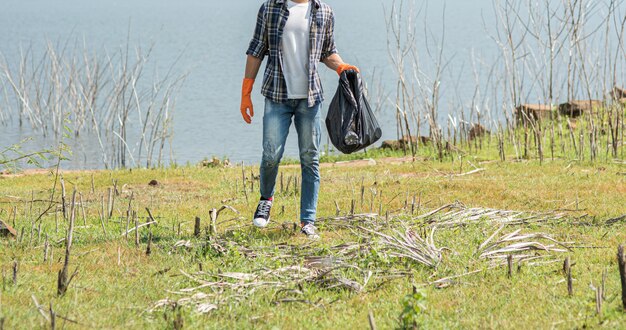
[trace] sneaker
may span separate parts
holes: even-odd
[[[256,210],[253,217],[253,223],[256,227],[263,228],[267,226],[270,220],[270,213],[272,205],[272,200],[260,200]]]
[[[305,234],[309,239],[316,240],[320,238],[319,234],[317,232],[317,228],[312,224],[305,224],[301,229],[301,233]]]

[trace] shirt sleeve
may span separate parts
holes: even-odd
[[[263,4],[260,8],[258,14],[254,34],[246,54],[259,58],[262,58],[267,55],[268,51],[267,33],[266,10],[266,4]]]
[[[325,59],[333,54],[337,53],[337,51],[334,36],[334,30],[335,20],[333,11],[331,10],[329,14],[328,24],[327,24],[325,33],[324,34],[324,40],[322,48],[321,56],[320,61]]]

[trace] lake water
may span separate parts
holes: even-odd
[[[138,44],[147,45],[154,42],[156,46],[151,59],[162,70],[166,70],[182,52],[182,57],[176,68],[190,74],[178,96],[174,118],[174,136],[172,144],[175,161],[180,164],[197,162],[210,156],[227,157],[236,162],[258,163],[261,155],[261,122],[263,99],[260,93],[260,75],[255,86],[253,101],[256,107],[256,115],[252,125],[245,125],[239,113],[240,89],[245,61],[245,52],[253,30],[257,11],[262,1],[186,0],[173,1],[159,0],[100,0],[96,1],[74,0],[2,0],[0,12],[0,51],[9,62],[15,62],[19,55],[20,47],[44,48],[45,40],[59,41],[74,38],[84,39],[87,47],[98,49],[116,49],[126,44],[129,27],[131,47]],[[334,8],[336,16],[336,41],[340,53],[346,62],[359,66],[367,79],[375,72],[387,91],[394,91],[395,81],[387,50],[387,35],[383,7],[389,8],[391,1],[379,0],[326,0]],[[472,80],[469,54],[476,51],[487,61],[499,55],[498,49],[485,32],[485,27],[495,27],[491,1],[448,0],[445,6],[446,47],[455,58],[450,70],[459,80]],[[94,139],[85,138],[78,143],[73,143],[74,155],[66,167],[81,168],[95,168],[102,167]],[[19,128],[14,118],[4,126],[0,126],[0,146],[15,143],[32,134],[27,128]],[[431,1],[427,7],[421,7],[433,35],[441,35],[443,11],[443,2]],[[384,139],[395,138],[395,109],[387,103],[378,115],[384,130]],[[337,78],[334,72],[322,67],[322,75],[327,107],[336,88]],[[291,157],[297,157],[296,132],[291,132],[285,155]],[[471,96],[474,85],[470,83],[457,89],[460,97]],[[37,138],[28,148],[54,145],[53,141]],[[418,45],[426,37],[420,32],[417,38]],[[420,21],[417,28],[423,29]]]

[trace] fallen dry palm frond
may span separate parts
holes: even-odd
[[[424,285],[435,285],[436,288],[444,288],[458,282],[460,278],[482,272],[507,264],[510,255],[519,265],[523,262],[530,266],[536,266],[550,264],[559,261],[554,259],[553,252],[562,253],[570,250],[571,243],[564,243],[558,241],[546,234],[542,233],[522,234],[520,229],[514,231],[508,234],[503,235],[499,238],[495,239],[507,225],[502,225],[478,247],[479,258],[488,260],[492,263],[487,267],[443,278],[423,284]],[[540,251],[545,254],[539,254]]]
[[[437,227],[433,227],[429,235],[425,239],[409,228],[405,229],[404,233],[394,229],[395,235],[393,236],[359,226],[358,229],[379,237],[379,242],[384,250],[388,251],[389,255],[402,258],[407,258],[429,267],[436,268],[442,258],[442,253],[443,249],[437,248],[434,243],[434,234]]]
[[[346,278],[339,270],[350,269],[362,272],[362,271],[358,266],[349,265],[339,261],[336,267],[328,268],[325,269],[321,268],[317,270],[313,269],[311,275],[302,279],[298,284],[307,283],[314,283],[325,289],[337,289],[335,288],[344,289],[357,293],[362,292],[369,281],[373,273],[369,270],[364,276],[363,284],[358,283],[357,281]]]
[[[169,293],[184,297],[178,299],[166,298],[155,302],[147,311],[153,312],[163,307],[180,306],[192,307],[199,313],[207,313],[233,301],[245,299],[260,290],[274,289],[278,292],[298,292],[294,287],[300,287],[305,283],[314,284],[328,290],[333,289],[346,290],[357,293],[362,292],[365,288],[373,275],[372,271],[364,272],[358,267],[339,262],[329,257],[329,262],[314,263],[319,262],[323,257],[318,258],[311,258],[311,268],[303,266],[290,266],[273,269],[261,269],[250,273],[234,272],[216,273],[216,274],[201,272],[190,274],[181,270],[181,274],[196,285]],[[364,274],[362,283],[346,277],[345,270],[359,272]],[[289,297],[276,302],[288,302],[293,300]],[[297,298],[294,302],[302,300]]]
[[[336,266],[344,260],[349,260],[357,256],[370,253],[372,247],[370,242],[348,242],[327,248],[313,248],[312,242],[301,245],[294,245],[285,243],[266,246],[257,246],[253,248],[247,247],[234,240],[230,240],[222,238],[211,238],[208,240],[195,242],[188,240],[180,240],[173,245],[174,249],[192,249],[197,248],[210,249],[220,254],[224,254],[230,250],[236,250],[239,254],[249,258],[257,258],[261,257],[276,260],[296,260],[304,258],[304,265],[308,267],[310,263],[312,268],[326,268]],[[332,252],[332,256],[325,256],[328,249]]]
[[[544,213],[494,209],[486,208],[469,208],[459,202],[455,203],[446,205],[428,213],[415,218],[415,220],[420,220],[438,227],[452,227],[461,226],[476,222],[483,221],[489,223],[495,223],[507,225],[516,225],[534,223],[542,223],[552,221],[562,220],[566,214],[549,212]]]
[[[203,314],[207,313],[218,308],[218,306],[214,304],[206,302],[213,296],[208,294],[202,293],[197,293],[189,297],[182,298],[178,300],[174,300],[167,298],[160,300],[153,304],[148,310],[148,312],[153,312],[163,307],[184,306],[194,306],[197,312]]]
[[[177,241],[174,245],[175,248],[184,247],[190,249],[194,247],[194,245],[191,241],[187,240],[179,240],[181,241]]]
[[[374,213],[366,213],[362,214],[353,214],[349,215],[332,217],[320,218],[316,220],[316,223],[322,223],[326,226],[350,226],[358,224],[366,223],[370,223],[378,219],[378,214]]]
[[[553,253],[561,253],[570,251],[571,242],[561,242],[544,233],[537,233],[525,234],[521,233],[521,228],[496,239],[495,238],[506,226],[502,226],[478,247],[479,258],[490,260],[497,264],[505,264],[508,257],[511,256],[519,262],[526,262],[539,259],[551,258]]]

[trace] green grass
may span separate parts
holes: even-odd
[[[323,164],[319,217],[334,217],[338,204],[341,214],[347,214],[354,199],[356,213],[389,212],[394,220],[384,231],[390,234],[402,221],[419,231],[423,224],[414,217],[456,201],[475,207],[528,211],[566,210],[567,221],[508,227],[504,232],[521,229],[525,232],[543,232],[561,241],[576,241],[576,245],[596,248],[579,248],[557,255],[558,263],[541,266],[524,265],[508,279],[505,266],[488,270],[488,262],[477,257],[476,248],[499,227],[484,221],[462,227],[436,230],[435,245],[449,247],[436,270],[401,258],[389,257],[378,244],[347,259],[362,270],[342,269],[337,274],[363,284],[363,270],[376,272],[362,293],[311,283],[293,283],[281,290],[271,287],[248,290],[216,292],[207,287],[198,291],[214,295],[208,302],[218,303],[218,309],[203,315],[188,306],[175,313],[170,307],[147,312],[154,303],[164,298],[179,299],[191,296],[172,293],[198,285],[182,274],[188,273],[209,280],[212,274],[231,272],[251,273],[303,264],[306,255],[343,257],[334,246],[349,242],[369,244],[360,230],[338,226],[336,221],[318,223],[324,238],[312,244],[286,226],[298,220],[299,197],[291,179],[299,175],[298,166],[282,167],[284,190],[277,193],[271,226],[263,231],[251,227],[249,219],[258,197],[258,168],[245,167],[247,194],[243,192],[241,167],[225,168],[180,167],[167,169],[82,172],[63,173],[69,195],[73,186],[82,193],[87,213],[86,227],[80,212],[77,217],[70,271],[77,267],[79,272],[64,297],[56,297],[57,272],[62,266],[64,243],[52,244],[53,258],[43,263],[44,236],[56,243],[64,237],[67,224],[61,220],[56,231],[54,211],[42,217],[40,238],[32,221],[48,206],[47,202],[30,203],[31,199],[48,201],[55,180],[51,173],[0,178],[0,219],[13,223],[13,208],[17,208],[16,227],[24,235],[18,240],[0,239],[0,267],[4,279],[0,285],[0,314],[6,330],[50,327],[33,303],[32,296],[47,310],[51,303],[55,312],[79,324],[57,319],[57,325],[66,328],[170,328],[178,312],[186,328],[257,328],[264,329],[337,328],[368,328],[368,311],[372,311],[379,329],[398,328],[403,299],[415,284],[425,295],[425,310],[417,316],[423,328],[516,328],[620,328],[626,321],[621,304],[619,278],[615,255],[618,244],[624,243],[624,224],[604,225],[605,220],[626,214],[626,166],[618,162],[591,163],[559,160],[504,162],[494,161],[482,162],[483,157],[465,157],[462,164],[455,158],[447,162],[378,159],[376,165]],[[121,236],[131,191],[134,197],[132,206],[145,222],[147,206],[160,224],[151,228],[154,237],[151,256],[145,256],[148,232],[142,229],[138,249],[131,234],[128,240]],[[200,216],[206,229],[211,209],[229,205],[241,213],[225,210],[218,219],[218,237],[212,239],[225,247],[224,252],[206,244],[207,237],[193,238],[193,218]],[[121,194],[116,197],[114,217],[105,224],[108,235],[103,234],[98,214],[102,197],[116,180]],[[597,316],[591,283],[598,287],[605,269],[608,275],[602,316]],[[569,255],[573,260],[574,296],[568,296],[560,261]],[[443,289],[426,284],[437,279],[482,269],[479,273],[463,277]],[[12,284],[11,269],[14,259],[19,261],[18,285]],[[406,272],[405,276],[389,281],[380,274]],[[486,170],[472,175],[452,176],[475,169],[469,163]],[[174,248],[175,243],[182,240],[196,245],[192,248]],[[409,208],[414,195],[418,204],[412,217]],[[262,252],[256,258],[246,254],[244,248]],[[286,297],[295,297],[299,302],[275,302]],[[147,184],[153,179],[160,183],[156,188]],[[92,174],[96,191],[91,192]],[[361,204],[361,183],[365,192]]]

